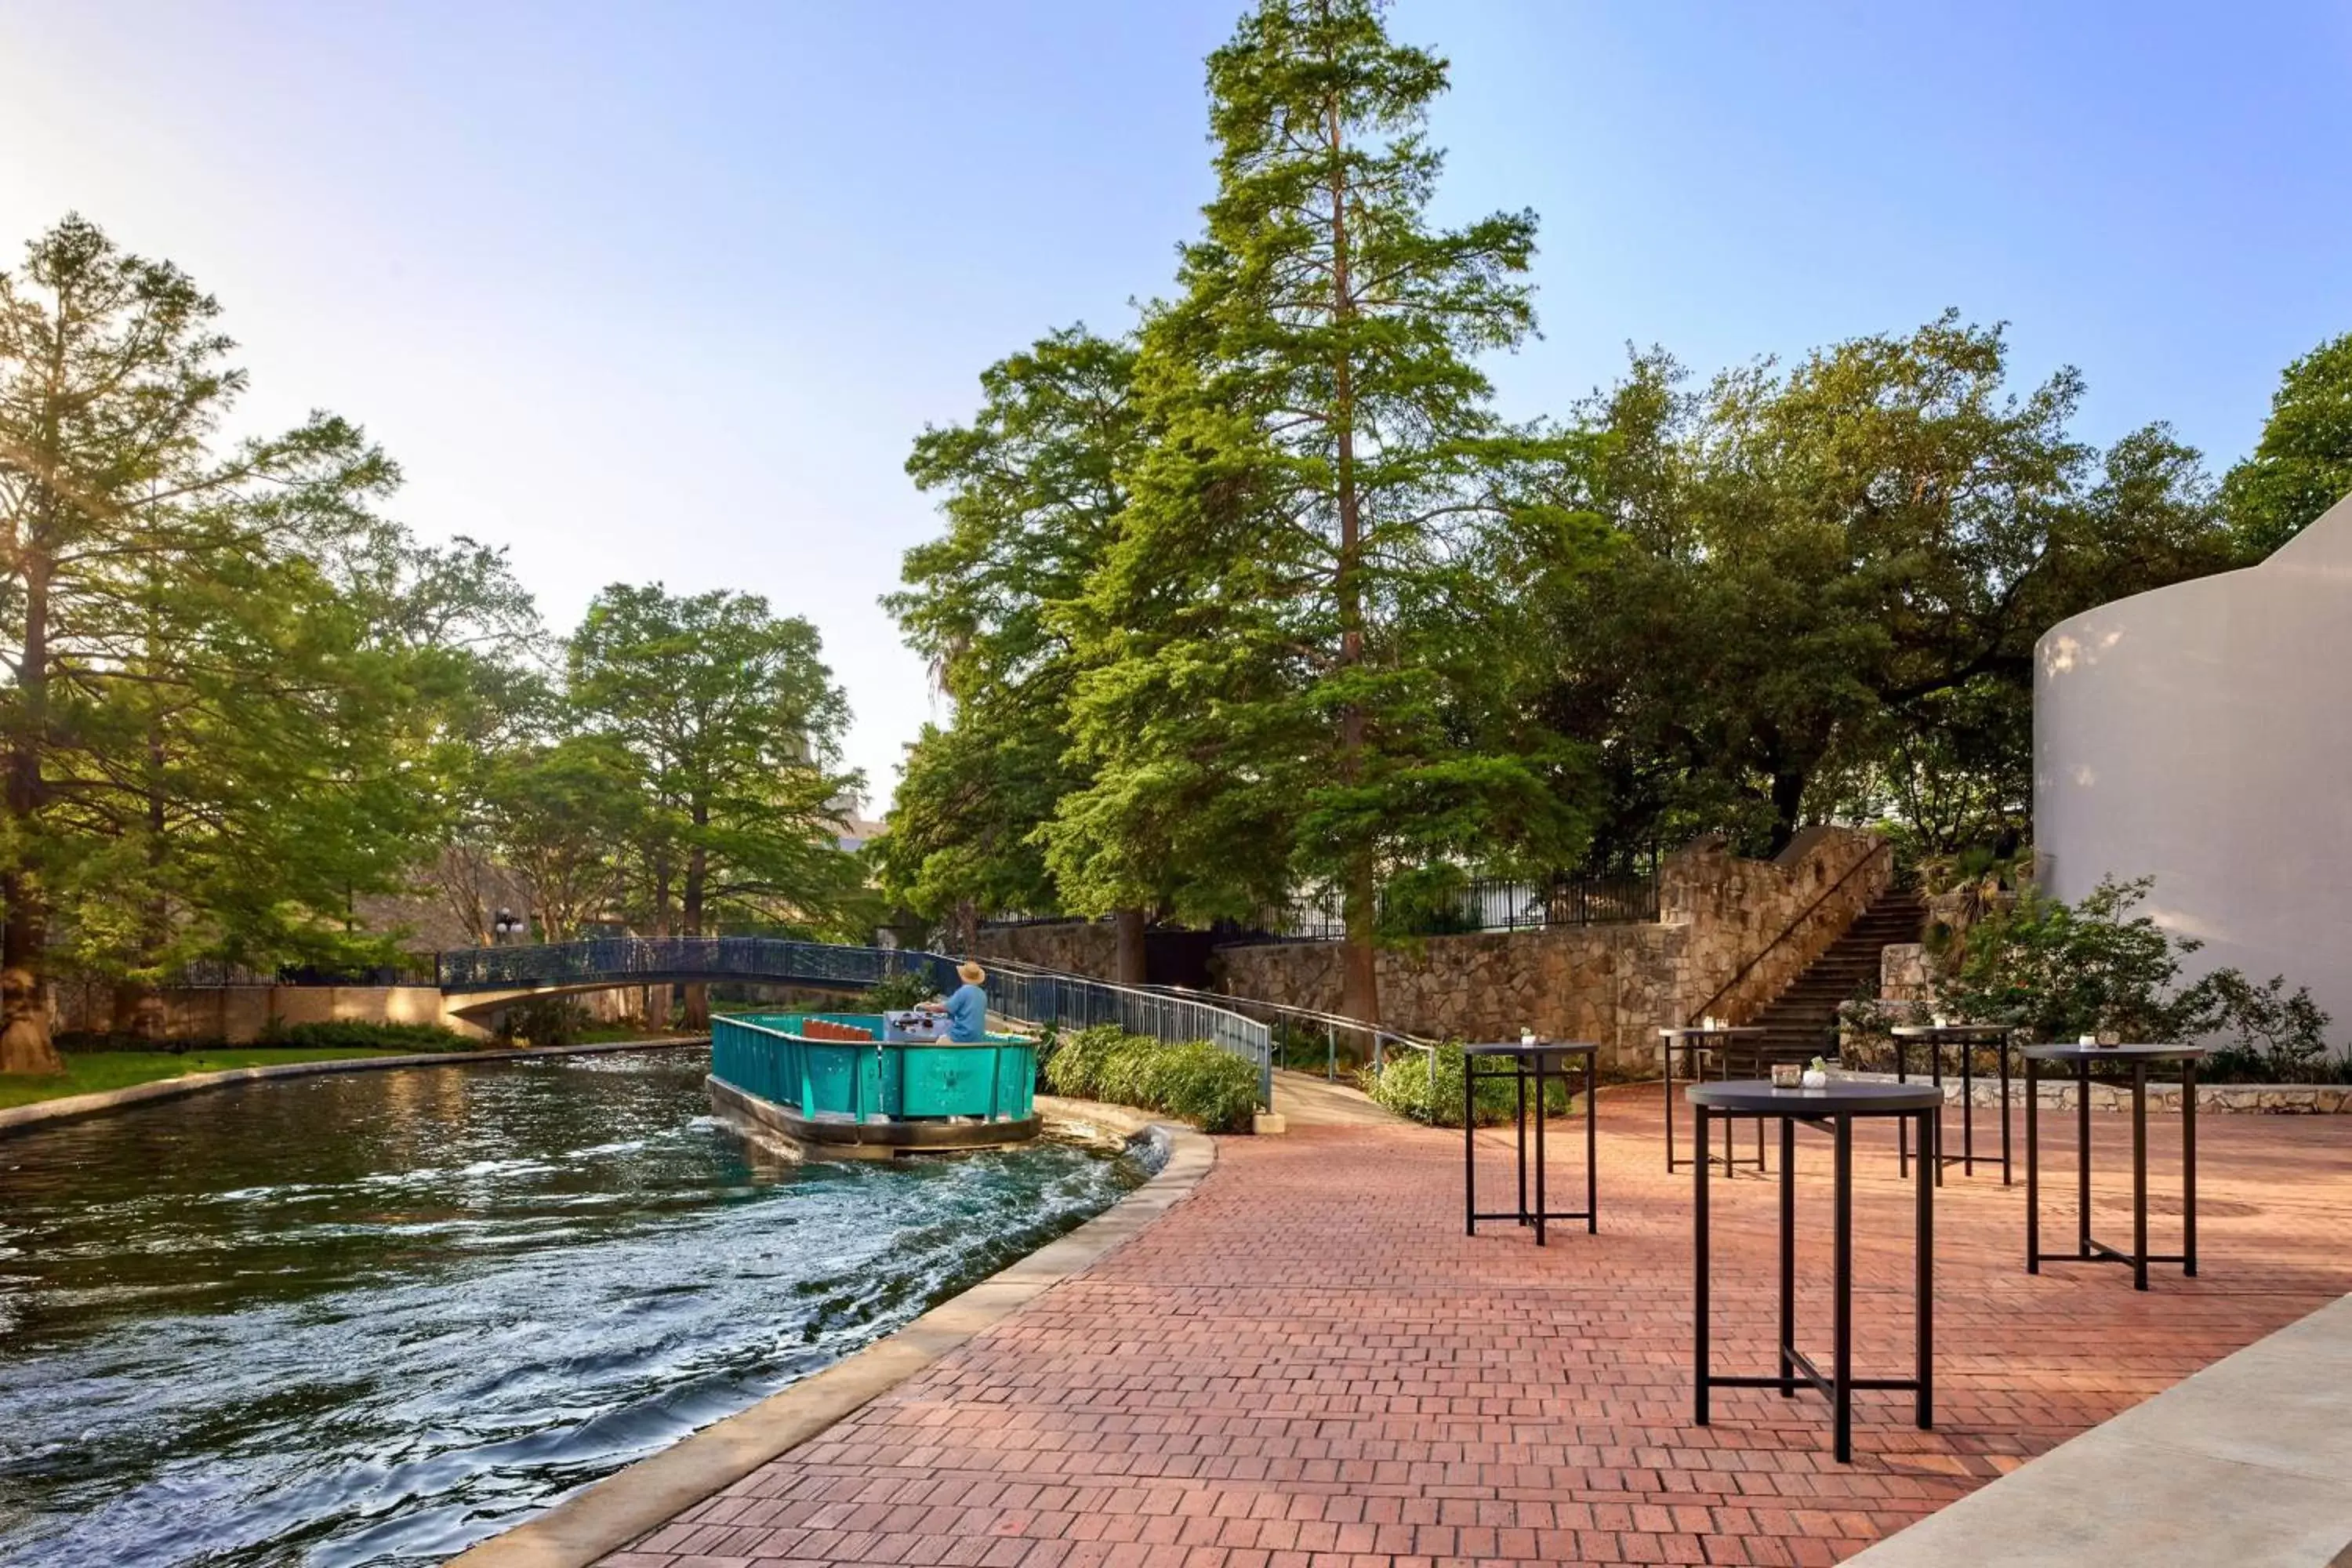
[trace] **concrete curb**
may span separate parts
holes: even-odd
[[[2352,1489],[2344,1479],[2352,1458],[2352,1297],[2346,1297],[2188,1377],[1849,1559],[1854,1568],[2065,1568],[2086,1563],[2126,1563],[2152,1568],[2315,1568],[2346,1562],[2352,1548]]]
[[[530,1059],[691,1046],[708,1046],[708,1036],[573,1046],[436,1052],[382,1057],[292,1062],[198,1074],[0,1110],[0,1136],[143,1103],[174,1099],[235,1084],[329,1074],[421,1067],[463,1067]]]
[[[1155,1129],[1170,1142],[1169,1160],[1150,1181],[1092,1220],[929,1311],[865,1350],[586,1488],[543,1513],[450,1559],[444,1568],[585,1568],[815,1436],[1066,1280],[1092,1268],[1192,1194],[1215,1163],[1213,1139],[1181,1123],[1155,1122],[1118,1108],[1039,1097],[1058,1116],[1134,1131]]]

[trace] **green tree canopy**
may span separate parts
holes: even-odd
[[[1160,904],[1193,917],[1253,913],[1306,877],[1341,887],[1349,926],[1346,1005],[1377,1017],[1370,962],[1381,865],[1528,844],[1558,853],[1581,828],[1559,784],[1574,759],[1462,700],[1445,680],[1488,605],[1487,531],[1538,500],[1537,471],[1561,456],[1558,442],[1497,422],[1475,356],[1520,342],[1534,326],[1524,275],[1533,251],[1533,215],[1499,214],[1449,230],[1428,221],[1442,158],[1422,133],[1427,107],[1446,84],[1441,58],[1390,40],[1370,0],[1265,0],[1207,65],[1218,184],[1203,236],[1182,249],[1177,299],[1150,311],[1135,374],[1144,419],[1156,437],[1129,474],[1130,497],[1118,539],[1066,618],[1082,655],[1071,728],[1088,786],[1064,798],[1049,834],[1049,864],[1066,900],[1084,910]]]
[[[2224,505],[2245,553],[2259,560],[2285,543],[2336,502],[2352,492],[2352,332],[2321,345],[2286,367],[2255,452],[2231,469],[2224,483]]]
[[[928,919],[1009,910],[1054,910],[1062,901],[1036,835],[1064,797],[1087,778],[1070,758],[1066,720],[1077,667],[1076,649],[1051,608],[1078,596],[1115,534],[1128,498],[1121,473],[1139,458],[1144,432],[1132,394],[1134,343],[1098,337],[1080,326],[1055,332],[982,373],[983,406],[971,424],[925,430],[907,465],[919,488],[940,497],[946,534],[907,552],[903,589],[884,600],[911,646],[925,656],[956,708],[950,727],[928,727],[910,750],[887,828],[875,851],[886,891]]]
[[[1863,337],[1814,353],[1785,371],[1769,361],[1727,372],[1696,394],[1664,355],[1638,356],[1626,382],[1585,411],[1601,455],[1580,473],[1584,502],[1618,530],[1605,570],[1529,580],[1553,605],[1559,681],[1545,700],[1553,724],[1601,743],[1613,805],[1601,840],[1617,848],[1721,829],[1761,848],[1784,845],[1801,821],[1894,806],[1944,833],[2014,832],[2030,801],[2032,648],[2047,626],[2095,603],[2227,566],[2233,549],[2196,455],[2158,425],[2136,432],[2100,455],[2070,433],[2083,383],[2070,369],[2021,395],[2009,390],[2003,334],[1948,314],[1910,334]]]
[[[7,753],[0,893],[5,908],[0,1068],[53,1068],[43,987],[58,951],[149,979],[194,952],[270,958],[341,945],[350,895],[392,880],[420,805],[398,768],[403,664],[379,643],[366,605],[341,590],[324,563],[383,529],[367,509],[393,489],[397,472],[356,427],[321,413],[287,432],[226,444],[217,432],[246,384],[216,325],[219,306],[174,267],[122,253],[95,226],[71,216],[30,244],[22,268],[0,276],[0,726]]]
[[[723,591],[675,596],[660,586],[614,584],[597,595],[569,646],[568,695],[587,733],[604,738],[643,784],[630,870],[641,918],[660,934],[704,934],[722,918],[833,928],[856,902],[861,881],[855,859],[839,847],[844,814],[861,780],[840,767],[840,743],[849,718],[846,701],[822,659],[818,633],[802,617],[778,616],[757,595]],[[690,1026],[708,1020],[700,986],[688,996]]]

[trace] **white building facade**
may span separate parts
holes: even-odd
[[[2035,689],[2035,836],[2044,887],[2073,902],[2106,877],[2156,879],[2145,910],[2167,927],[2205,941],[2191,971],[2232,964],[2259,983],[2281,973],[2334,1015],[2337,1037],[2352,1026],[2352,498],[2346,498],[2263,564],[2112,602],[2057,625],[2038,642]]]

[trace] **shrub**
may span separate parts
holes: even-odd
[[[1461,1127],[1464,1089],[1464,1050],[1460,1041],[1448,1041],[1430,1052],[1404,1049],[1388,1058],[1381,1068],[1366,1068],[1359,1076],[1360,1086],[1377,1103],[1397,1114],[1436,1126]],[[1493,1125],[1512,1121],[1517,1113],[1517,1089],[1509,1080],[1481,1083],[1475,1109],[1479,1125]],[[1546,1100],[1550,1115],[1566,1114],[1573,1100],[1570,1084],[1554,1079],[1547,1084]],[[1434,1100],[1432,1097],[1431,1073],[1433,1056],[1435,1068]]]
[[[1149,1085],[1152,1107],[1189,1121],[1209,1132],[1236,1132],[1249,1130],[1257,1109],[1259,1074],[1248,1061],[1205,1040],[1171,1045],[1155,1043]]]
[[[2208,1009],[2210,1029],[2232,1037],[2216,1047],[2200,1074],[2210,1082],[2323,1083],[2352,1077],[2352,1059],[2332,1055],[2325,1037],[2330,1016],[2313,1001],[2306,987],[2286,995],[2284,976],[2275,976],[2265,985],[2256,985],[2232,967],[2211,972],[2192,989],[2192,996]]]
[[[2119,883],[2109,879],[2074,906],[2029,889],[2013,908],[1990,913],[1967,932],[1955,970],[1938,985],[1939,999],[1958,1016],[1977,1022],[2008,1024],[2041,1040],[2067,1040],[2084,1034],[2115,1031],[2127,1039],[2166,1041],[2198,1034],[2204,1002],[2174,987],[2184,957],[2201,944],[2167,932],[2147,916],[2131,913],[2152,886],[2147,879]]]
[[[1114,1025],[1097,1025],[1060,1039],[1044,1071],[1049,1088],[1057,1095],[1139,1107],[1192,1121],[1211,1133],[1245,1131],[1257,1109],[1258,1072],[1251,1063],[1206,1041],[1171,1043],[1128,1034]]]
[[[940,994],[929,975],[916,969],[898,970],[866,988],[866,1005],[878,1012],[909,1010]]]
[[[1116,1025],[1096,1025],[1062,1038],[1045,1071],[1047,1081],[1054,1092],[1072,1098],[1098,1099],[1105,1066],[1110,1054],[1129,1037]]]
[[[2148,879],[2117,883],[2110,879],[2073,906],[2029,890],[2012,909],[1993,911],[1967,933],[1955,970],[1937,984],[1939,1001],[1958,1016],[1975,1021],[2007,1024],[2042,1042],[2112,1031],[2127,1040],[2172,1041],[2226,1035],[2201,1074],[2210,1081],[2322,1081],[2352,1072],[2352,1063],[2329,1052],[2326,1037],[2331,1020],[2303,987],[2288,995],[2283,975],[2259,986],[2233,968],[2218,968],[2187,987],[2177,986],[2182,961],[2203,944],[2165,931],[2147,916],[2130,913],[2152,886]]]
[[[330,1021],[296,1024],[272,1023],[257,1037],[257,1045],[316,1049],[393,1049],[416,1053],[472,1049],[479,1042],[439,1025],[346,1021]]]

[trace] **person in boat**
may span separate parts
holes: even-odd
[[[966,960],[958,966],[958,975],[963,984],[941,1003],[924,1004],[925,1010],[943,1013],[948,1025],[947,1039],[954,1043],[979,1043],[986,1038],[987,997],[982,987],[987,973],[977,963]]]

